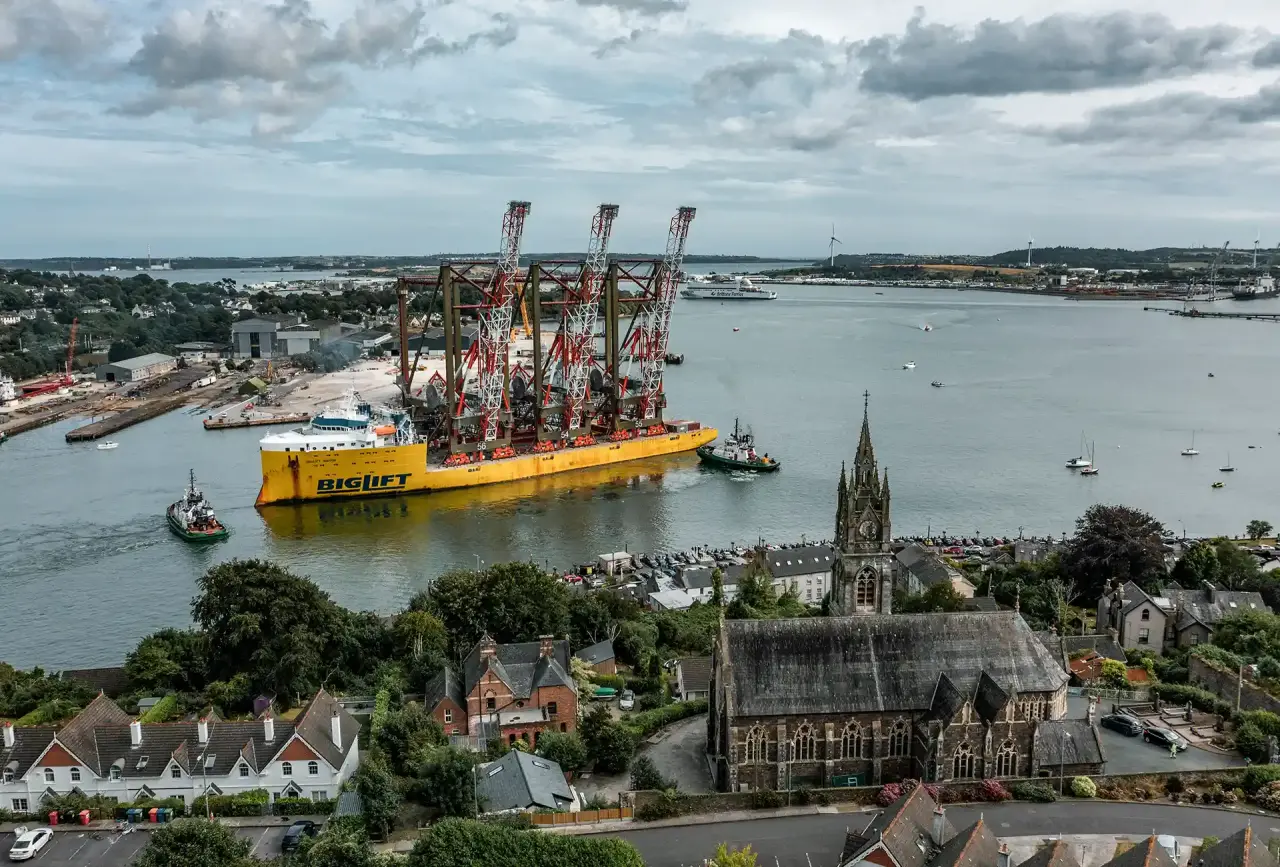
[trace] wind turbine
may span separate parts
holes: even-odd
[[[834,268],[834,245],[843,243],[834,235],[834,224],[833,222],[829,242],[829,247],[830,267]]]
[[[1026,268],[1032,268],[1032,254],[1034,242],[1032,237],[1028,242]]]

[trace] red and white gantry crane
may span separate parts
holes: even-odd
[[[653,419],[658,412],[667,352],[671,312],[676,298],[690,225],[695,215],[695,207],[681,206],[671,221],[667,245],[658,279],[654,300],[645,310],[641,321],[628,341],[628,357],[640,361],[640,377],[635,416],[637,420]]]

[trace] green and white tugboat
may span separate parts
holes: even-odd
[[[757,472],[772,472],[778,470],[781,464],[766,453],[762,455],[757,453],[753,434],[740,428],[739,420],[735,418],[735,425],[733,433],[725,439],[723,443],[712,443],[697,448],[697,454],[703,463],[717,467]]]
[[[167,511],[167,522],[173,533],[186,542],[214,542],[226,539],[229,535],[229,531],[216,517],[213,509],[197,486],[192,469],[188,487],[182,499],[170,505]]]

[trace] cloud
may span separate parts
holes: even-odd
[[[648,16],[660,16],[665,14],[685,11],[688,6],[688,0],[576,0],[577,4],[584,7],[599,7],[610,8],[623,13],[631,13]]]
[[[856,55],[865,65],[860,82],[864,91],[901,97],[914,101],[951,96],[997,96],[1034,92],[1065,92],[1133,85],[1202,71],[1220,64],[1240,42],[1244,32],[1224,25],[1179,28],[1163,16],[1119,12],[1095,16],[1056,14],[1036,22],[984,20],[971,32],[953,26],[926,23],[919,8],[902,35],[874,37],[861,46]]]
[[[245,111],[258,114],[254,132],[265,135],[289,135],[309,125],[348,90],[347,70],[410,66],[427,58],[462,54],[484,43],[499,48],[516,40],[516,23],[506,15],[493,15],[490,27],[451,41],[427,31],[426,10],[418,1],[407,5],[397,0],[364,0],[352,15],[333,28],[313,13],[309,0],[285,0],[277,5],[248,4],[208,10],[203,16],[187,10],[177,11],[143,36],[142,44],[127,63],[128,70],[151,84],[151,92],[122,105],[118,110],[125,115],[144,116],[171,109],[189,110],[201,120]]]
[[[1072,144],[1103,144],[1135,140],[1149,146],[1196,140],[1200,141],[1234,138],[1241,134],[1241,130],[1280,120],[1280,82],[1259,89],[1256,93],[1240,97],[1222,97],[1199,93],[1178,93],[1130,103],[1105,107],[1092,112],[1083,123],[1032,130],[1037,134],[1059,143]]]
[[[633,28],[629,33],[609,40],[593,52],[593,56],[598,59],[604,58],[636,43],[639,39],[648,34],[654,32],[654,28]]]
[[[1260,68],[1271,68],[1280,66],[1280,38],[1276,38],[1257,50],[1252,59],[1253,66]]]
[[[101,44],[109,20],[105,11],[95,0],[0,0],[0,61],[12,61],[24,55],[38,55],[66,62],[75,62],[87,54],[95,52]]]

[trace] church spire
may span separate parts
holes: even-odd
[[[842,545],[846,536],[846,529],[848,489],[845,464],[842,460],[841,471],[838,486],[835,540],[837,545]]]
[[[872,467],[875,463],[874,453],[869,426],[869,391],[864,391],[864,414],[859,442],[855,460],[855,467]]]

